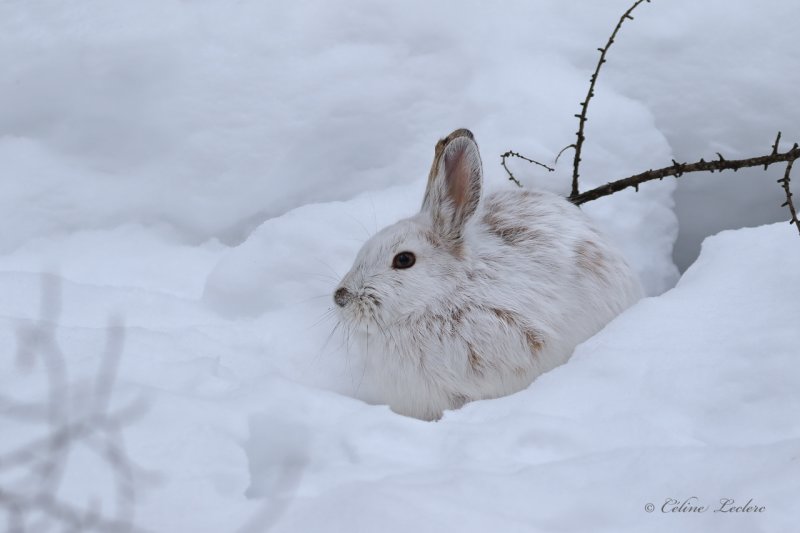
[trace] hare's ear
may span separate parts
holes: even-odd
[[[445,242],[452,245],[460,244],[465,223],[475,213],[480,199],[482,183],[482,165],[477,145],[471,132],[465,129],[455,131],[438,143],[421,211],[431,214],[434,229]]]

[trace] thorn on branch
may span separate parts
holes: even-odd
[[[782,132],[778,131],[776,139],[772,147],[772,155],[778,154],[777,153]]]
[[[674,176],[677,178],[681,177],[683,174],[683,168],[685,164],[678,163],[675,159],[672,159],[673,167],[675,170]]]
[[[772,146],[772,150],[771,155],[775,155],[778,153],[778,149],[781,136],[782,133],[779,131],[777,134],[776,139],[773,145]],[[764,170],[767,170],[769,164],[765,164],[764,166]]]

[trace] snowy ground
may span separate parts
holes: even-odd
[[[149,403],[145,414],[125,428],[128,455],[141,466],[136,523],[153,531],[230,532],[239,530],[316,531],[792,531],[800,487],[800,332],[796,318],[800,240],[785,223],[721,233],[705,242],[701,258],[680,278],[671,258],[679,224],[673,212],[674,182],[664,181],[587,205],[587,211],[622,246],[651,295],[580,347],[571,361],[512,397],[470,404],[437,423],[422,423],[349,398],[361,380],[340,338],[329,338],[331,292],[366,236],[418,208],[435,139],[457,126],[469,126],[481,145],[489,188],[510,187],[496,161],[510,147],[546,161],[573,139],[576,113],[595,54],[627,2],[572,7],[562,2],[513,2],[501,12],[474,3],[393,5],[351,0],[340,5],[308,0],[274,7],[261,3],[86,2],[72,6],[43,2],[0,2],[0,165],[0,355],[0,398],[40,400],[47,390],[41,365],[26,371],[17,364],[18,333],[41,319],[40,294],[55,279],[62,306],[45,308],[77,391],[102,364],[109,316],[124,320],[124,350],[112,405],[143,395]],[[782,67],[798,59],[789,26],[800,14],[794,3],[777,1],[734,10],[716,1],[645,4],[619,40],[591,111],[584,163],[585,185],[721,150],[732,157],[761,153],[779,128],[788,140],[800,139],[800,110],[787,106],[800,71]],[[701,235],[718,210],[739,213],[738,227],[757,209],[741,207],[757,193],[781,203],[773,173],[759,173],[724,192],[698,185],[693,192],[707,204],[684,209],[680,226]],[[109,467],[88,448],[71,453],[60,494],[72,502],[115,509]],[[662,513],[667,497],[718,507],[721,497],[765,506],[761,513]],[[513,163],[525,185],[566,191],[569,160],[551,174]],[[42,431],[22,419],[0,415],[0,454]],[[18,473],[0,469],[0,487],[8,487]]]

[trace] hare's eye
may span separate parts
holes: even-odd
[[[412,267],[415,263],[415,255],[411,252],[400,252],[394,257],[392,267],[396,269],[404,269]]]

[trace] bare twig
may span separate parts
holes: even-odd
[[[567,150],[571,148],[576,148],[576,144],[570,144],[561,149],[558,153],[555,159],[555,163],[557,164],[562,154]]]
[[[555,169],[549,166],[535,160],[530,159],[516,152],[512,151],[507,151],[501,155],[501,163],[503,167],[509,176],[509,180],[513,181],[517,186],[522,187],[522,184],[514,176],[506,164],[506,159],[509,157],[516,157],[522,159],[531,163],[542,167],[546,169],[550,172],[553,172]]]
[[[796,144],[789,150],[780,154],[776,149],[769,155],[737,160],[727,160],[721,157],[717,160],[711,161],[700,160],[694,163],[679,163],[673,160],[673,165],[655,170],[650,170],[622,179],[611,182],[586,192],[571,196],[569,200],[578,205],[610,195],[629,187],[638,188],[638,185],[645,182],[670,176],[680,177],[684,174],[695,172],[733,170],[764,165],[766,169],[771,164],[782,162],[791,163],[800,157],[800,147]],[[780,180],[784,187],[788,192],[788,181]],[[791,196],[787,191],[787,197],[791,205]],[[787,174],[784,179],[789,179]],[[793,220],[796,218],[793,212]]]
[[[576,133],[577,137],[577,141],[574,146],[575,150],[573,161],[573,172],[571,197],[577,197],[579,194],[579,188],[578,183],[582,149],[585,138],[584,132],[589,103],[594,94],[594,90],[601,67],[606,61],[605,57],[609,49],[614,42],[617,34],[626,20],[633,20],[631,13],[643,2],[650,2],[650,0],[637,0],[620,18],[605,46],[597,49],[600,51],[600,57],[597,63],[595,70],[590,79],[590,85],[585,99],[581,104],[581,113],[574,116],[579,119],[579,128]]]
[[[788,207],[791,215],[789,222],[790,224],[794,224],[800,233],[800,220],[798,220],[798,215],[792,200],[792,193],[790,190],[790,176],[794,160],[795,159],[788,161],[783,178],[776,181],[782,185],[786,196],[786,202],[782,203],[782,207]],[[793,148],[797,150],[798,146],[796,143]]]

